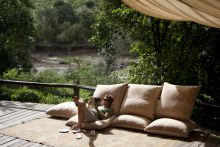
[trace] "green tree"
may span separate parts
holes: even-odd
[[[30,1],[28,0],[1,0],[0,3],[0,74],[1,74],[6,70],[14,67],[18,67],[23,69],[25,70],[29,70],[32,65],[31,64],[30,55],[31,47],[33,39],[33,32],[34,28],[33,25],[33,21],[31,13],[31,10],[32,6]]]
[[[122,52],[122,55],[124,51],[128,51],[130,38],[129,37],[125,31],[124,33],[123,27],[118,22],[118,21],[113,13],[114,10],[120,6],[121,2],[119,1],[104,0],[100,2],[100,12],[97,16],[96,18],[96,22],[92,27],[95,31],[95,32],[91,38],[90,41],[99,48],[99,53],[104,60],[106,65],[106,72],[109,72],[113,70],[112,67],[113,66],[116,59]]]
[[[111,3],[102,3],[109,9],[102,9],[102,11],[98,18],[98,22],[95,26],[96,35],[92,39],[106,52],[107,56],[111,56],[111,49],[114,38],[118,28],[120,28],[120,33],[128,35],[132,40],[132,45],[130,50],[138,55],[137,62],[132,63],[129,67],[130,82],[134,83],[153,84],[161,84],[166,81],[175,84],[193,84],[202,85],[201,93],[205,93],[214,97],[216,102],[220,102],[219,98],[220,96],[219,92],[220,74],[220,55],[219,50],[220,34],[220,30],[218,29],[200,25],[192,22],[181,22],[162,20],[144,15],[122,4],[122,5],[115,1],[111,1]]]
[[[35,1],[35,9],[34,13],[37,29],[37,37],[36,39],[38,43],[46,43],[57,44],[55,43],[64,44],[74,44],[72,45],[83,44],[88,45],[88,40],[91,36],[91,32],[90,26],[95,22],[94,15],[96,11],[96,4],[92,1],[72,0],[65,1],[61,0],[50,0],[52,1]],[[44,2],[47,4],[45,6]]]

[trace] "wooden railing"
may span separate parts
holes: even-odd
[[[69,84],[53,83],[46,83],[34,82],[22,81],[6,80],[0,79],[0,84],[11,85],[16,85],[32,87],[49,87],[66,88],[72,88],[74,91],[74,96],[79,96],[80,94],[80,89],[84,89],[90,91],[95,91],[95,88],[97,88],[92,86],[88,86],[73,84]],[[202,102],[197,99],[196,101],[196,105],[200,107],[202,107],[214,109],[219,110],[220,108],[220,106],[219,105],[215,105],[207,104]]]
[[[96,87],[88,86],[73,84],[69,84],[53,83],[44,83],[36,82],[20,81],[8,80],[4,80],[0,79],[0,84],[11,85],[27,86],[30,87],[49,87],[66,88],[72,88],[74,91],[74,96],[79,96],[80,94],[80,89],[84,89],[90,91],[94,91]]]

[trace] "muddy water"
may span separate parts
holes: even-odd
[[[50,54],[40,53],[34,53],[36,54],[32,54],[32,62],[34,67],[32,68],[35,70],[38,72],[39,72],[50,69],[53,70],[57,71],[58,73],[62,74],[66,71],[71,68],[77,68],[77,64],[75,62],[68,64],[60,64],[60,61],[68,58],[71,59],[75,58],[79,60],[80,61],[85,61],[91,64],[96,64],[102,62],[103,62],[101,58],[97,56],[97,54],[96,53],[84,54],[63,55],[57,55],[51,56]],[[125,67],[129,64],[130,60],[129,58],[120,58],[116,60],[115,68],[121,68]]]
[[[98,63],[102,60],[95,55],[78,55],[70,56],[72,55],[64,56],[58,56],[60,55],[53,56],[45,54],[32,54],[32,59],[33,69],[39,72],[50,69],[50,70],[54,70],[61,74],[68,70],[68,69],[73,68],[77,68],[77,64],[73,62],[74,63],[62,64],[59,62],[68,58],[68,59],[75,58],[79,60],[80,61],[86,61],[92,64]]]

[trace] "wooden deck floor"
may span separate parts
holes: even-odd
[[[0,101],[0,130],[5,128],[13,126],[24,123],[31,120],[39,118],[43,116],[45,116],[45,112],[51,107],[54,105],[39,104],[35,103],[23,103],[11,101]],[[49,146],[45,145],[34,142],[29,141],[14,137],[1,134],[0,135],[0,146],[3,147],[47,147]]]
[[[52,107],[53,105],[42,104],[32,103],[23,103],[11,101],[0,101],[0,130],[13,126],[17,125],[42,117],[46,115],[45,113],[48,109]],[[183,141],[179,142],[178,146],[186,146],[195,147],[199,146],[204,147],[220,147],[220,132],[216,132],[215,130],[211,130],[203,128],[200,128],[200,132],[202,129],[202,133],[194,132],[192,132],[192,134],[190,138],[186,140],[181,140]],[[43,144],[11,136],[0,134],[0,147],[9,147],[7,146],[16,147],[30,147],[28,146],[35,147],[44,147],[49,146]],[[167,147],[166,143],[163,145]],[[144,146],[148,146],[145,143]]]

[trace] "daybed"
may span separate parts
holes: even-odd
[[[189,136],[190,131],[191,131],[198,126],[190,120],[196,97],[200,89],[200,86],[189,86],[175,85],[167,83],[164,83],[163,86],[153,85],[129,84],[122,83],[124,84],[104,85],[97,85],[96,89],[93,95],[95,97],[103,97],[105,94],[109,93],[113,95],[114,99],[112,106],[115,116],[112,117],[106,120],[97,121],[92,123],[84,123],[83,126],[86,129],[102,129],[110,125],[112,126],[133,129],[142,130],[149,133],[172,136],[177,137],[181,137],[185,138]],[[53,116],[66,118],[70,119],[66,122],[66,125],[71,127],[77,123],[77,109],[73,102],[66,102],[57,105],[48,110],[47,114]]]

